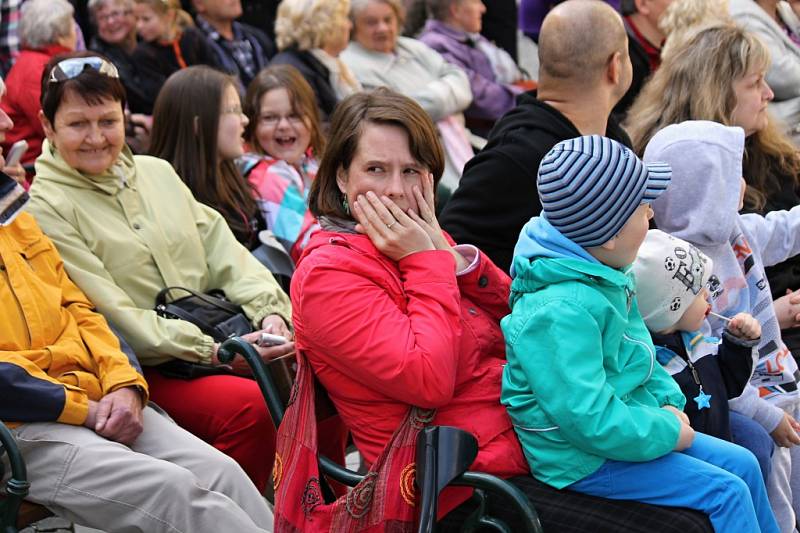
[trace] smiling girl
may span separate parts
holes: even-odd
[[[133,60],[142,73],[142,81],[146,86],[144,92],[150,96],[149,105],[152,106],[160,89],[171,74],[192,65],[203,65],[217,66],[216,56],[203,34],[195,28],[190,15],[181,9],[179,0],[134,0],[133,11],[136,17],[136,28],[141,40],[133,55]]]
[[[286,65],[274,65],[262,71],[251,83],[245,97],[245,111],[250,121],[244,133],[251,152],[241,160],[243,172],[257,194],[259,206],[269,228],[296,261],[311,233],[318,228],[315,217],[308,210],[308,193],[318,168],[317,158],[322,153],[324,142],[319,123],[319,114],[312,89],[303,77],[294,67]]]

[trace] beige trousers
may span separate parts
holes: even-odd
[[[264,499],[240,467],[231,459],[181,428],[150,406],[144,409],[144,430],[131,447],[107,440],[85,427],[50,422],[25,424],[13,430],[26,463],[31,486],[28,499],[46,506],[58,515],[76,523],[110,532],[165,532],[178,533],[263,532],[272,530],[272,514]]]

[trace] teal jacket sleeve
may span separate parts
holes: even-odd
[[[659,406],[671,405],[681,410],[685,407],[686,399],[678,384],[660,364],[655,364],[650,378],[645,384],[645,388],[655,397],[658,402]]]
[[[668,411],[635,403],[626,404],[607,381],[604,362],[601,330],[595,318],[587,310],[568,300],[557,299],[537,306],[516,330],[506,331],[510,352],[509,359],[520,366],[529,383],[536,402],[548,418],[553,421],[564,438],[580,450],[610,459],[630,461],[648,461],[672,452],[678,440],[680,425],[676,416]]]

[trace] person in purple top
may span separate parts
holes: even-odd
[[[427,0],[427,6],[432,17],[427,22],[418,39],[438,52],[449,62],[462,68],[468,76],[474,99],[465,112],[468,128],[480,135],[487,135],[494,122],[514,106],[516,95],[535,86],[526,77],[509,54],[480,35],[483,14],[487,10],[481,0]]]

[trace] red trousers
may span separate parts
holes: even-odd
[[[276,430],[256,382],[249,378],[225,375],[212,376],[188,380],[165,377],[156,370],[145,367],[144,371],[149,387],[151,400],[161,407],[182,427],[237,461],[262,494],[270,477],[274,461]],[[337,415],[319,423],[319,451],[340,464],[344,464],[344,452],[348,432]]]

